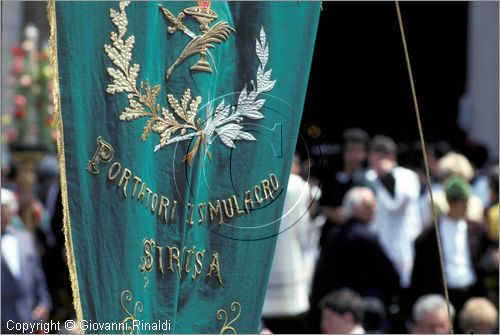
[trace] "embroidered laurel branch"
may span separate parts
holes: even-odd
[[[110,9],[110,16],[114,25],[118,28],[118,32],[110,32],[110,38],[113,44],[104,46],[105,53],[115,66],[106,69],[112,79],[112,83],[108,85],[106,91],[110,94],[114,94],[124,92],[128,93],[128,100],[129,104],[118,118],[123,121],[130,121],[145,117],[149,119],[142,133],[141,141],[146,141],[151,131],[158,133],[160,137],[160,147],[167,145],[173,134],[179,132],[182,136],[190,129],[199,132],[194,120],[201,102],[201,97],[192,98],[190,88],[185,91],[180,102],[171,94],[167,95],[168,103],[173,112],[166,108],[160,106],[157,102],[161,89],[160,85],[151,86],[147,79],[145,83],[141,81],[138,90],[137,79],[140,68],[139,64],[130,65],[135,38],[132,34],[124,40],[127,29],[128,21],[125,10],[131,1],[121,1],[119,6],[120,12]]]
[[[260,40],[256,40],[256,53],[260,63],[257,71],[256,80],[256,84],[253,80],[250,82],[253,88],[248,92],[246,85],[239,95],[237,106],[225,105],[224,99],[220,102],[215,111],[213,119],[208,118],[206,127],[204,131],[209,141],[215,130],[215,132],[223,143],[230,148],[235,148],[234,140],[243,140],[256,141],[255,137],[250,133],[243,131],[243,127],[239,124],[245,117],[256,120],[264,118],[260,110],[265,104],[265,99],[257,99],[259,94],[270,91],[274,87],[276,80],[271,80],[272,70],[265,71],[269,56],[269,50],[264,29],[261,27],[260,36]],[[207,106],[207,115],[211,115],[212,107],[210,103]]]

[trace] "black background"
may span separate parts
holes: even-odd
[[[308,127],[312,124],[321,127],[321,135],[315,142],[338,142],[344,129],[350,127],[363,127],[370,135],[385,134],[400,142],[418,140],[418,132],[396,9],[394,2],[325,2],[321,14],[301,129],[302,134],[306,136]],[[426,141],[446,140],[457,147],[463,144],[464,137],[457,125],[458,100],[464,91],[466,71],[467,21],[467,2],[439,2],[425,1],[400,3]]]

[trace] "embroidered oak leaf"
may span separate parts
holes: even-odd
[[[112,45],[104,45],[104,49],[106,54],[116,67],[117,68],[107,68],[107,71],[113,80],[113,84],[108,84],[106,91],[111,94],[123,92],[132,93],[137,93],[136,85],[136,81],[139,71],[140,65],[134,64],[129,70],[129,64],[131,60],[133,47],[135,42],[135,38],[133,35],[124,40],[122,39],[127,30],[127,26],[128,22],[125,9],[129,4],[128,0],[120,3],[120,13],[110,8],[110,16],[114,25],[118,27],[118,35],[115,31],[110,33],[110,38],[112,42]]]
[[[166,108],[162,108],[162,118],[158,120],[157,119],[158,125],[152,128],[154,131],[160,134],[160,148],[168,144],[172,134],[180,130],[180,135],[185,135],[188,129],[199,131],[194,121],[194,119],[198,111],[198,107],[201,102],[201,97],[199,96],[194,99],[191,99],[191,92],[188,88],[184,93],[181,99],[181,103],[171,94],[166,95],[170,106],[177,116],[181,118],[185,123],[178,122],[174,115]]]
[[[198,111],[199,104],[201,103],[201,97],[199,96],[194,99],[191,98],[191,93],[190,89],[187,89],[182,96],[181,103],[171,94],[167,94],[168,101],[171,107],[177,115],[187,123],[195,126],[194,121],[196,115]]]
[[[150,115],[150,113],[145,110],[142,104],[141,104],[137,101],[131,98],[129,100],[129,107],[125,107],[125,109],[119,117],[120,120],[125,121],[131,121],[137,119],[141,117],[145,117]]]
[[[143,117],[150,118],[145,125],[141,138],[143,142],[148,138],[151,131],[158,133],[160,136],[160,147],[167,145],[171,137],[175,132],[179,131],[180,135],[184,135],[188,129],[198,131],[196,124],[194,122],[194,118],[198,110],[198,107],[201,102],[201,96],[191,100],[189,89],[185,91],[181,100],[181,105],[173,95],[168,96],[170,106],[174,111],[184,122],[179,122],[172,112],[158,104],[155,106],[160,90],[160,86],[156,85],[152,89],[147,80],[145,88],[145,94],[140,96],[137,101],[133,95],[129,96],[129,107],[126,107],[119,118],[123,121],[132,121]],[[141,82],[141,92],[143,87]]]
[[[174,133],[178,132],[183,135],[190,129],[198,131],[194,121],[201,100],[199,96],[192,100],[190,88],[185,91],[180,102],[171,94],[166,95],[170,106],[181,120],[177,120],[167,108],[161,107],[158,101],[161,90],[161,85],[151,86],[148,79],[145,83],[141,81],[137,89],[137,80],[140,69],[139,64],[130,65],[135,39],[133,34],[125,39],[128,22],[125,10],[129,2],[121,1],[120,6],[120,12],[110,9],[110,16],[114,25],[118,28],[118,32],[110,32],[110,38],[113,44],[104,46],[105,53],[115,66],[106,69],[112,79],[112,83],[108,85],[106,91],[110,94],[114,94],[124,92],[128,93],[128,105],[118,118],[123,121],[131,121],[141,118],[148,118],[141,137],[142,142],[146,141],[152,131],[160,134],[160,147],[167,145]]]

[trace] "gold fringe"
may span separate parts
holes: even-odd
[[[73,296],[73,302],[76,313],[77,321],[77,328],[79,333],[83,333],[79,326],[83,319],[77,273],[74,252],[68,201],[68,196],[66,178],[66,173],[63,124],[60,96],[58,66],[57,43],[56,5],[54,0],[48,1],[47,10],[50,29],[49,50],[49,57],[51,66],[52,74],[54,114],[55,125],[57,133],[57,138],[58,156],[60,167],[60,179],[63,209],[63,228],[65,239],[67,263],[69,270]]]

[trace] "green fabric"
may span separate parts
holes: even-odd
[[[243,117],[240,123],[243,138],[232,141],[215,134],[199,147],[190,165],[182,159],[195,147],[197,137],[167,145],[155,152],[155,148],[160,142],[160,135],[153,130],[144,142],[140,139],[149,118],[144,117],[127,121],[118,119],[129,105],[126,92],[107,93],[106,88],[114,82],[106,69],[116,67],[105,52],[104,45],[111,45],[110,33],[119,31],[110,19],[110,9],[120,12],[119,2],[56,2],[58,64],[64,136],[65,165],[72,238],[83,319],[94,322],[126,322],[130,326],[132,317],[147,323],[170,320],[170,330],[142,330],[141,333],[217,333],[221,331],[246,333],[257,332],[287,183],[303,107],[319,14],[319,2],[213,2],[211,7],[219,16],[210,26],[225,20],[234,30],[223,43],[214,43],[207,58],[214,73],[190,71],[190,67],[201,57],[197,54],[186,59],[175,68],[170,78],[165,78],[166,71],[175,61],[191,38],[181,32],[167,33],[168,22],[156,2],[134,2],[124,9],[129,24],[123,38],[135,37],[130,65],[140,64],[137,81],[162,86],[156,103],[174,112],[167,100],[167,92],[180,101],[186,89],[190,88],[192,97],[202,96],[197,118],[201,127],[207,126],[207,101],[212,100],[212,114],[221,102],[236,107],[245,86],[249,96],[257,83],[256,74],[261,63],[256,54],[256,40],[268,46],[269,58],[264,71],[273,70],[266,83],[277,80],[272,90],[259,94],[255,101],[265,98],[265,104],[258,110],[265,118]],[[241,210],[246,191],[255,189],[265,179],[269,180],[272,172],[280,183],[273,196],[246,214],[229,219],[198,222],[198,204],[236,196]],[[168,215],[175,199],[177,205],[172,223],[146,206],[147,191],[141,202],[137,199],[142,183],[138,184],[135,197],[131,196],[135,183],[134,176],[140,178],[154,194],[169,198]],[[185,271],[185,251],[181,257],[181,277],[174,259],[174,273],[169,268],[168,246],[176,246],[181,252],[196,245],[196,252],[204,250],[201,275],[192,280],[197,258],[191,256],[188,275]],[[97,166],[99,173],[90,173],[88,166],[98,147],[97,140],[99,136],[113,147],[112,160],[102,159]],[[154,263],[150,270],[141,272],[140,265],[150,260],[145,253],[145,240],[155,240],[155,246],[163,247],[163,273],[159,270],[157,249],[153,247]],[[187,7],[196,6],[195,2],[159,2],[176,15]],[[207,276],[214,253],[218,253],[222,285],[214,272]],[[182,21],[194,34],[201,34],[199,24],[189,16]],[[125,168],[132,172],[124,195],[124,183],[118,186]],[[186,223],[190,209],[188,203],[195,204],[192,226]],[[110,180],[108,176],[119,169],[115,162],[120,162],[121,170],[116,179]],[[118,331],[86,329],[87,333],[114,333]],[[128,290],[131,294],[130,301],[126,301]],[[182,135],[176,131],[171,138]]]
[[[462,178],[458,176],[451,176],[445,180],[444,184],[445,192],[447,199],[460,200],[467,199],[471,193],[471,189],[470,185],[467,181]]]

